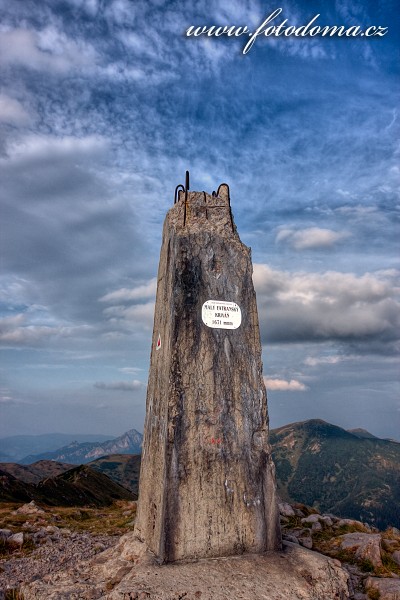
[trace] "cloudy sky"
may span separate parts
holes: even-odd
[[[191,189],[213,191],[222,180],[230,183],[233,211],[242,240],[252,248],[271,427],[309,418],[322,418],[346,428],[363,427],[377,435],[399,438],[400,410],[397,354],[399,338],[398,191],[399,169],[399,59],[398,7],[394,0],[352,1],[341,0],[271,3],[254,0],[17,0],[0,0],[0,132],[1,218],[0,340],[1,344],[0,436],[27,433],[66,432],[119,434],[133,427],[142,431],[162,223],[177,184],[183,182],[185,169],[191,169]],[[244,38],[184,37],[190,25],[245,25],[253,32],[273,10],[283,8],[275,24],[306,25],[316,14],[320,25],[388,26],[384,37],[259,37],[247,55],[243,55]]]

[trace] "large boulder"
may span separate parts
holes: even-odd
[[[129,599],[174,600],[181,598],[188,600],[233,600],[241,598],[255,600],[264,598],[270,600],[349,600],[348,575],[338,561],[293,544],[285,544],[284,552],[269,552],[265,554],[251,554],[160,565],[155,562],[145,565],[142,561],[132,562],[122,558],[122,549],[130,546],[130,554],[137,556],[140,552],[134,537],[130,533],[122,538],[120,544],[97,557],[94,562],[81,573],[76,569],[72,572],[51,576],[48,581],[38,580],[22,586],[21,590],[25,600],[74,600],[78,599],[125,600]]]

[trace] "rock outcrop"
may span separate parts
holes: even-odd
[[[260,337],[250,251],[240,240],[231,215],[228,185],[222,184],[217,194],[212,196],[203,192],[181,192],[177,203],[170,209],[165,220],[159,270],[141,471],[138,514],[135,534],[161,562],[262,552],[280,548],[279,516],[275,493],[275,477],[268,437],[268,423],[266,393],[262,373]]]
[[[347,583],[348,575],[339,562],[285,541],[284,551],[262,554],[249,554],[241,556],[183,562],[161,565],[135,565],[121,557],[118,546],[102,553],[92,561],[66,572],[24,585],[20,589],[25,600],[101,600],[180,600],[228,600],[238,598],[259,600],[266,598],[273,600],[348,600],[349,596]]]
[[[342,550],[353,550],[356,558],[370,561],[374,567],[382,567],[382,561],[381,556],[382,552],[381,543],[381,538],[380,534],[366,533],[359,533],[357,532],[353,533],[348,533],[341,536],[340,546]]]
[[[382,600],[397,600],[400,589],[400,570],[393,559],[400,546],[400,532],[392,527],[380,535],[361,522],[350,520],[343,525],[343,520],[333,515],[320,514],[303,505],[281,505],[282,511],[289,515],[281,517],[285,539],[283,551],[180,562],[160,565],[153,560],[145,564],[138,555],[138,544],[132,531],[122,537],[91,535],[86,532],[74,532],[62,526],[46,525],[41,515],[27,514],[28,521],[22,525],[24,542],[36,547],[32,555],[24,555],[22,550],[10,548],[9,558],[0,560],[0,600],[7,591],[11,597],[14,589],[24,594],[25,600],[74,600],[95,599],[110,600],[129,599],[172,600],[183,599],[220,600],[230,598],[281,600],[368,600],[378,597]],[[383,566],[373,567],[371,560],[357,555],[357,548],[354,544],[344,550],[340,546],[344,536],[352,533],[364,535],[364,541],[381,539],[380,549]],[[0,538],[8,547],[7,538],[19,533],[14,529],[0,529]],[[306,530],[312,542],[313,550],[302,547],[303,539],[298,533]],[[314,529],[315,524],[321,524],[321,529]],[[126,513],[126,505],[120,509]]]

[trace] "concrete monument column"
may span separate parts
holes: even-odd
[[[203,192],[188,192],[188,179],[186,188],[179,192],[165,219],[159,269],[147,399],[138,506],[135,534],[161,562],[262,552],[279,548],[281,543],[275,484],[275,475],[268,439],[267,397],[262,375],[261,346],[250,250],[241,242],[232,218],[228,185],[222,184],[213,196]]]

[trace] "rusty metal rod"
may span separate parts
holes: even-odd
[[[184,186],[181,184],[180,184],[176,186],[174,196],[174,203],[175,205],[179,198],[178,190],[181,188],[183,192],[185,190]]]
[[[185,182],[185,195],[184,214],[184,222],[183,224],[185,227],[186,223],[187,203],[187,196],[189,188],[189,171],[186,171]]]

